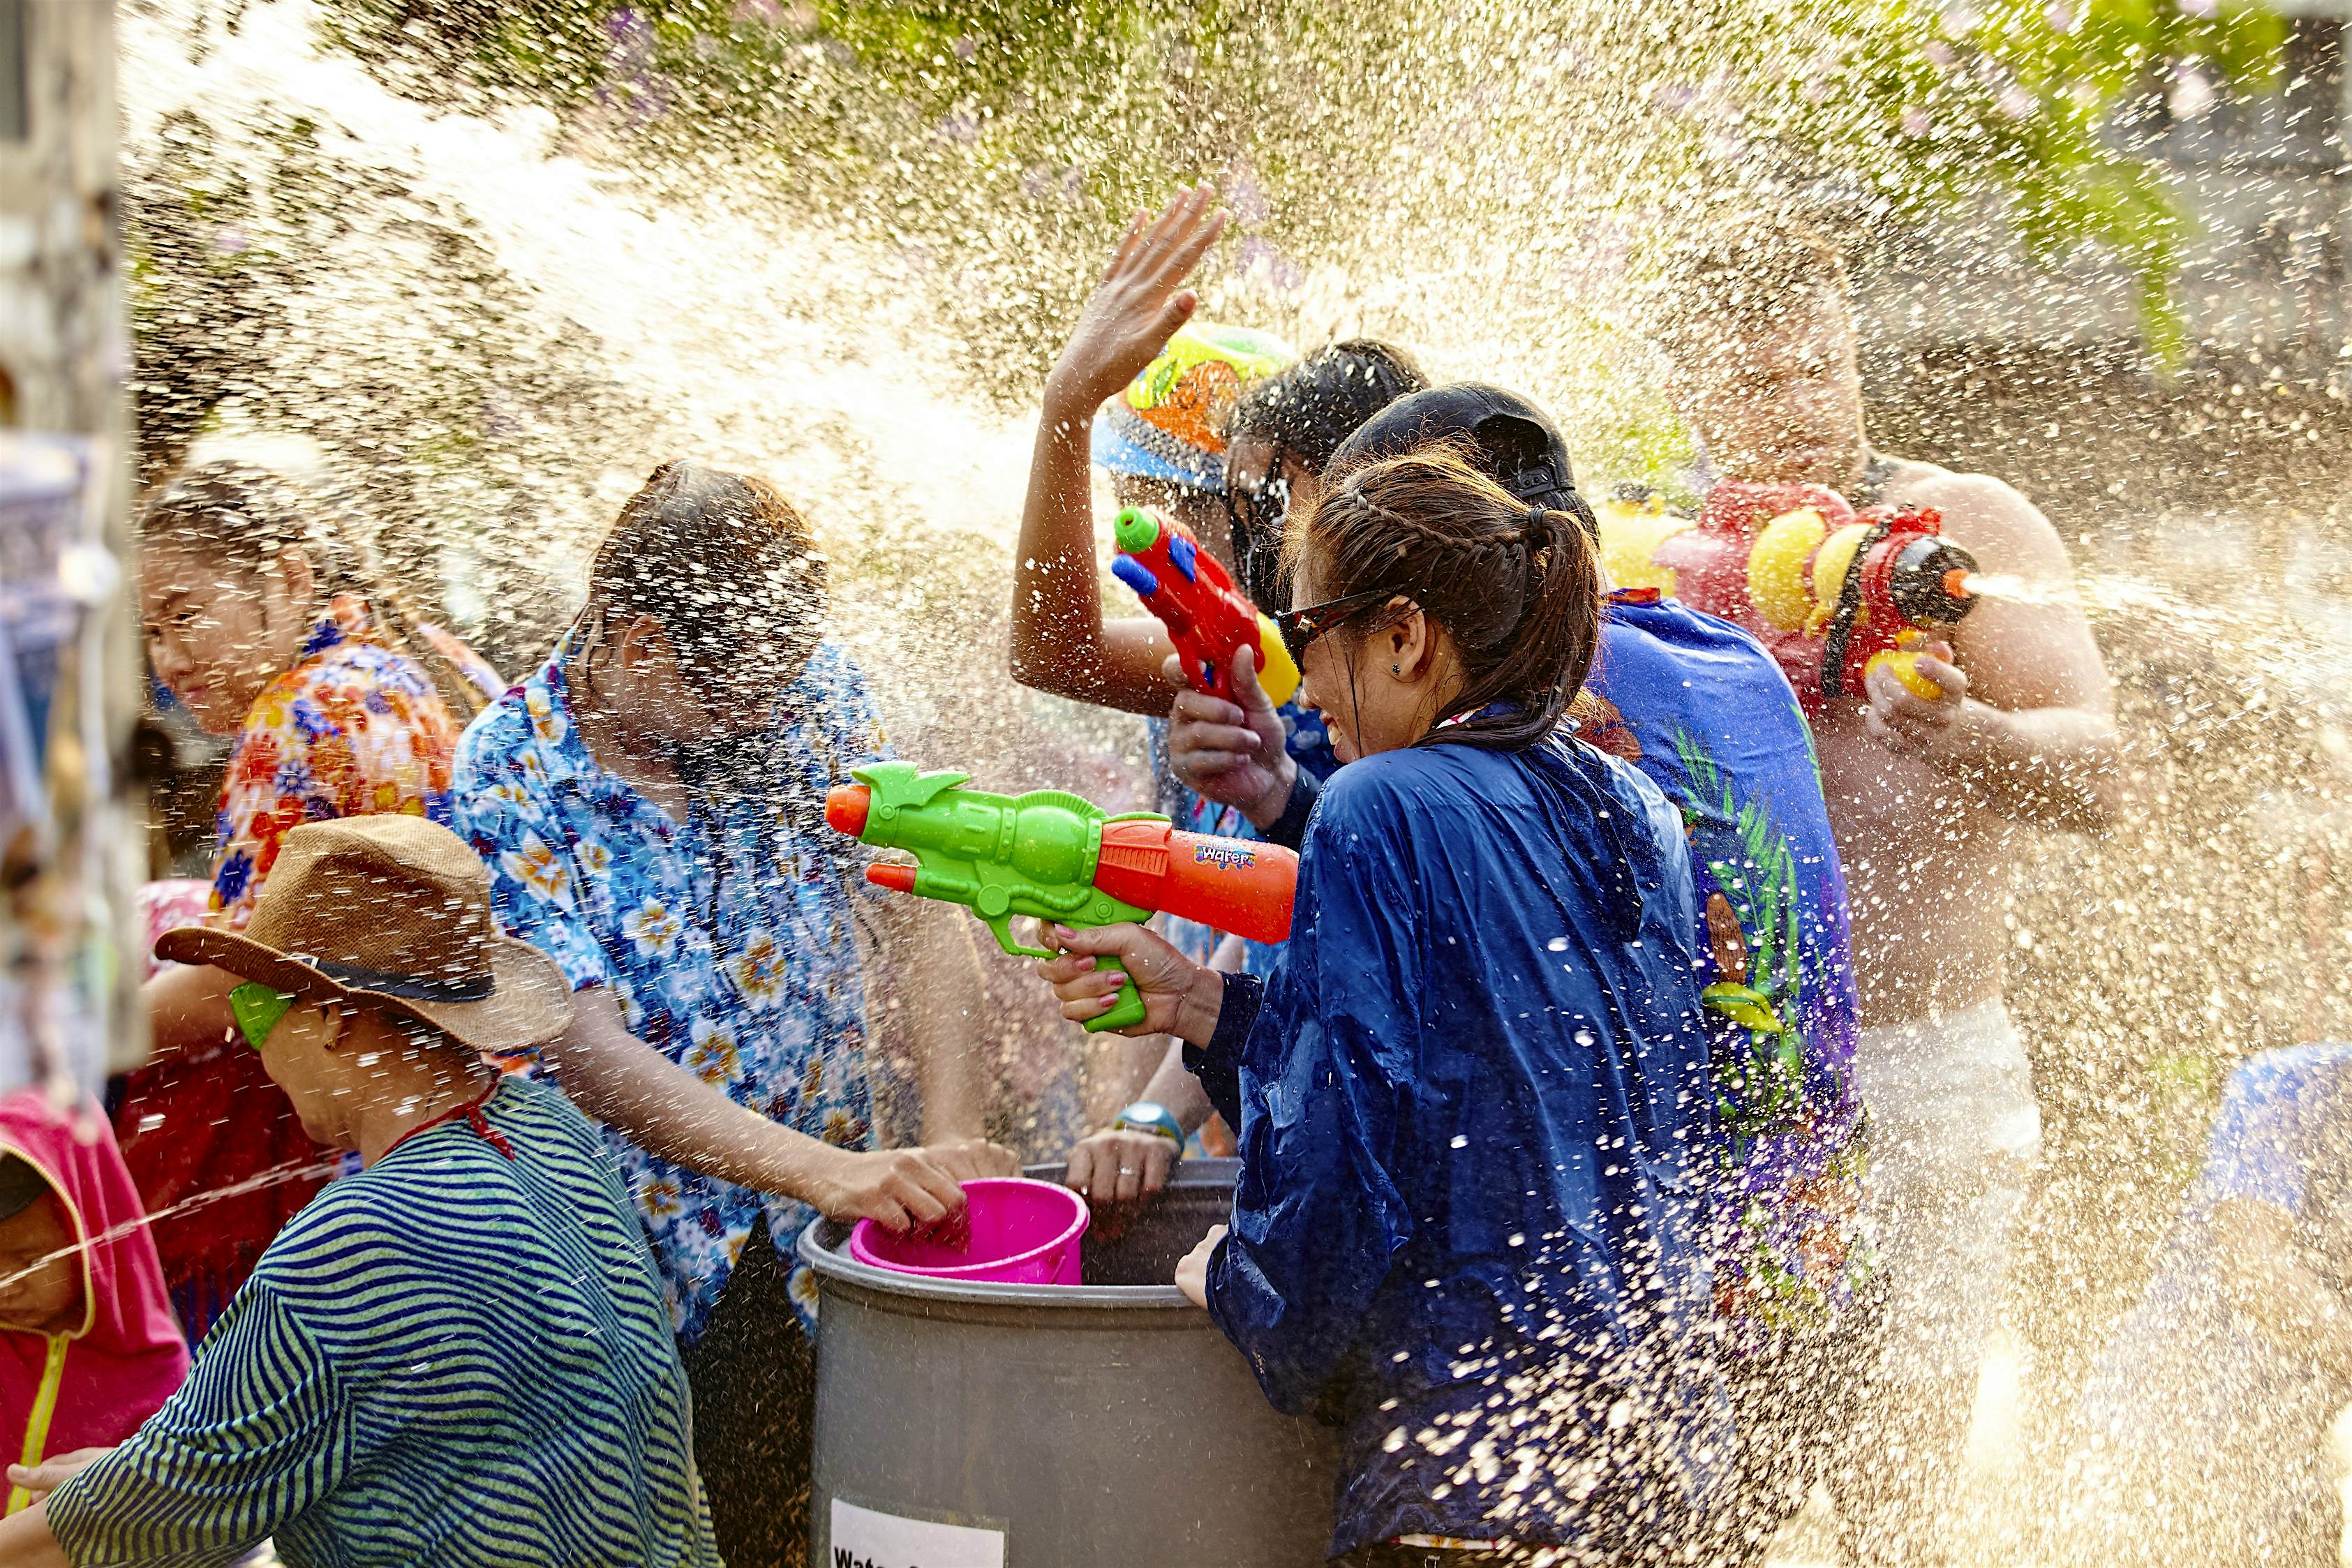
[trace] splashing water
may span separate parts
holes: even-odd
[[[553,107],[522,93],[451,104],[404,92],[318,33],[330,10],[302,0],[240,6],[233,32],[193,0],[124,10],[121,89],[135,217],[152,251],[141,274],[142,424],[217,443],[299,433],[382,521],[384,553],[432,581],[510,676],[538,658],[577,600],[586,549],[653,465],[683,453],[769,475],[809,514],[835,568],[836,628],[873,670],[900,752],[1006,789],[1050,785],[1147,807],[1136,724],[1022,692],[1004,676],[1003,612],[1041,350],[1075,307],[1105,235],[1069,190],[1143,180],[1100,126],[1060,126],[1061,162],[988,171],[978,110],[874,132],[885,154],[789,159],[671,153],[632,134],[647,93]],[[1969,591],[2012,603],[2081,603],[2115,673],[2135,800],[2110,836],[2035,840],[2008,905],[2012,1008],[2033,1051],[2048,1159],[2005,1311],[2011,1331],[1954,1505],[1969,1563],[2032,1561],[2032,1499],[2088,1363],[2138,1287],[2200,1150],[2220,1077],[2251,1050],[2352,1032],[2352,911],[2339,879],[2352,864],[2352,731],[2329,676],[2352,652],[2352,545],[2341,520],[2351,449],[2339,401],[2246,376],[2228,392],[2149,391],[2130,374],[2021,350],[1992,367],[1901,336],[1910,295],[1864,297],[1880,332],[1873,430],[1886,448],[2007,477],[2043,505],[2076,552],[2075,587],[1987,564]],[[1290,231],[1269,224],[1203,279],[1203,313],[1319,340],[1361,330],[1408,344],[1433,371],[1521,384],[1557,409],[1593,480],[1649,479],[1680,450],[1654,427],[1656,369],[1610,308],[1630,245],[1682,195],[1610,171],[1612,127],[1682,114],[1713,91],[1679,45],[1657,45],[1632,65],[1480,39],[1475,93],[1398,133],[1411,156],[1288,176],[1339,192]],[[1076,1040],[1017,967],[990,959],[1003,1132],[1041,1156],[1107,1111],[1112,1046]],[[1244,141],[1196,149],[1242,208],[1286,199]],[[1593,84],[1572,161],[1538,123],[1571,82]],[[1371,148],[1380,120],[1327,65],[1299,86],[1356,116]],[[920,212],[898,206],[908,176],[891,162],[962,172]],[[1542,16],[1625,22],[1634,8],[1559,5]]]
[[[1968,595],[2038,607],[2079,604],[2080,596],[2069,583],[2033,582],[2013,573],[1963,573],[1961,587]]]

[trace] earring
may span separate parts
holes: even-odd
[[[1391,669],[1393,674],[1401,674],[1401,664],[1392,664]]]

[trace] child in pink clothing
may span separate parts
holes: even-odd
[[[113,1446],[131,1435],[180,1385],[190,1367],[188,1350],[168,1303],[160,1264],[139,1200],[105,1118],[93,1103],[78,1115],[60,1111],[37,1089],[0,1097],[0,1460],[30,1465],[84,1448]],[[26,1493],[11,1490],[6,1512],[25,1506]]]

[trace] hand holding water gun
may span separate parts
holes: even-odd
[[[889,762],[852,770],[854,783],[833,788],[825,802],[828,825],[869,845],[909,851],[916,862],[870,865],[866,879],[880,886],[966,905],[984,922],[1006,953],[1049,959],[1052,952],[1019,945],[1010,931],[1013,916],[1029,916],[1076,930],[1145,920],[1161,911],[1260,942],[1279,943],[1289,936],[1297,866],[1297,855],[1280,846],[1182,832],[1159,814],[1113,815],[1078,796],[1051,789],[1010,796],[964,788],[966,773],[919,771],[911,763]],[[1130,1027],[1144,1021],[1145,1007],[1131,980],[1122,979],[1118,1006],[1085,1024],[1089,1032]],[[1124,972],[1116,957],[1103,956],[1093,967]]]
[[[1246,647],[1255,653],[1260,685],[1276,707],[1296,693],[1300,674],[1271,618],[1259,612],[1222,566],[1183,526],[1141,508],[1129,507],[1118,515],[1114,533],[1119,549],[1111,570],[1164,624],[1192,688],[1204,695],[1234,701],[1231,670],[1237,652]]]

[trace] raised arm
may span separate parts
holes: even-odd
[[[2062,541],[2037,508],[2007,485],[1981,476],[1945,475],[1906,490],[1905,500],[1939,507],[1948,534],[1977,555],[1987,575],[2016,580],[2017,594],[1984,597],[1950,639],[1948,658],[1923,658],[1919,672],[1944,688],[1942,700],[1927,701],[1908,692],[1884,668],[1870,678],[1869,730],[1893,750],[1927,758],[1938,771],[1982,790],[2000,811],[2022,821],[2089,831],[2104,829],[2117,809],[2122,789],[2112,689],[2104,661],[2074,592],[2072,564]]]
[[[151,1063],[170,1055],[210,1048],[230,1039],[236,1027],[227,995],[236,983],[235,977],[209,966],[173,964],[163,967],[142,986],[142,995],[147,1008],[151,1032]]]
[[[1198,296],[1183,284],[1226,224],[1208,185],[1179,190],[1156,218],[1141,212],[1131,221],[1096,292],[1088,300],[1047,380],[1018,546],[1012,615],[1011,669],[1016,681],[1055,695],[1154,716],[1166,712],[1170,695],[1159,673],[1171,650],[1156,619],[1139,617],[1105,621],[1099,588],[1089,472],[1091,429],[1097,407],[1146,367],[1195,309]]]

